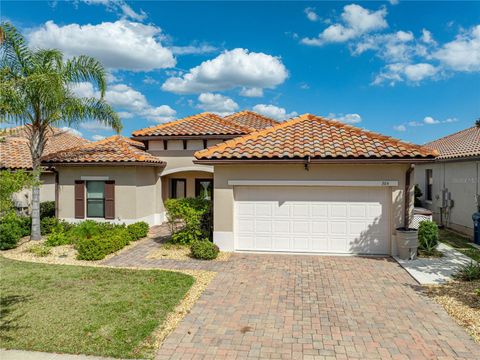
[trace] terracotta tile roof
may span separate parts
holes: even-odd
[[[5,129],[0,132],[0,168],[19,169],[32,169],[32,161],[29,148],[28,133],[24,126]],[[68,131],[57,128],[52,128],[47,134],[47,141],[44,153],[46,155],[59,151],[68,149],[90,143],[87,139],[75,135]]]
[[[420,146],[411,144],[389,137],[368,131],[333,120],[329,120],[308,113],[280,124],[274,127],[263,130],[241,137],[236,138],[195,153],[195,157],[200,160],[213,159],[288,159],[309,157],[318,159],[343,158],[420,158],[433,157],[437,154],[433,150]]]
[[[278,124],[278,122],[272,119],[252,111],[246,110],[239,112],[226,116],[225,119],[229,121],[233,122],[241,126],[244,126],[258,130],[274,126]]]
[[[438,151],[440,155],[436,159],[446,159],[467,157],[476,156],[480,156],[480,127],[474,126],[431,142],[424,145]]]
[[[181,136],[204,135],[241,135],[249,133],[253,130],[247,127],[238,125],[226,120],[219,116],[212,113],[202,113],[156,126],[139,130],[132,133],[132,137],[149,136]]]
[[[117,135],[98,141],[94,142],[72,149],[51,154],[45,157],[42,163],[47,165],[53,163],[127,163],[136,162],[149,163],[159,165],[166,164],[158,158],[140,149],[136,141]]]

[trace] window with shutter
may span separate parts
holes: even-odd
[[[115,217],[115,181],[111,180],[107,181],[105,181],[105,219],[114,219]]]
[[[85,216],[85,182],[82,180],[76,180],[75,183],[75,189],[74,193],[75,201],[74,208],[75,206],[75,218],[79,219],[83,219]]]

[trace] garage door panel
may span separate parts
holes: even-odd
[[[387,193],[384,188],[370,188],[280,187],[245,187],[235,187],[235,249],[242,250],[308,252],[351,253],[386,254],[388,251],[388,208]]]

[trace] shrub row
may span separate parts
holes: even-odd
[[[5,250],[13,248],[17,246],[18,242],[21,238],[30,234],[31,220],[29,217],[19,216],[12,212],[2,217],[0,221],[0,250]]]

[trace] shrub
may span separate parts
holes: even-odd
[[[40,218],[55,217],[55,201],[46,201],[40,203]]]
[[[47,238],[45,242],[46,245],[52,247],[70,244],[71,243],[71,239],[68,235],[68,233],[62,231],[54,230]]]
[[[60,222],[57,218],[53,217],[44,217],[46,218],[42,218],[40,222],[41,232],[44,236],[45,235],[49,234],[60,226]]]
[[[81,260],[101,260],[107,255],[121,249],[128,244],[130,234],[124,229],[116,229],[88,238],[82,238],[77,242],[76,247],[78,254],[77,258]]]
[[[211,232],[211,223],[210,219],[211,205],[211,201],[199,198],[185,198],[183,199],[170,199],[165,202],[165,206],[167,210],[167,214],[168,222],[170,226],[172,234],[171,242],[179,244],[190,244],[205,237],[209,237]],[[178,224],[181,224],[180,228],[176,228]]]
[[[102,229],[101,230],[100,224],[92,220],[86,220],[75,226],[70,230],[70,234],[73,242],[75,242],[81,239],[89,239],[93,237],[100,234]]]
[[[29,236],[31,233],[31,218],[27,216],[19,216],[18,218],[18,222],[22,232],[22,237],[25,236]]]
[[[418,231],[419,247],[422,250],[428,253],[433,253],[436,248],[438,244],[438,225],[431,221],[421,221]]]
[[[51,248],[48,246],[40,244],[35,244],[28,249],[28,251],[38,257],[44,257],[50,254],[51,252]]]
[[[133,241],[146,237],[148,233],[149,229],[149,225],[145,222],[137,222],[127,226],[127,231],[131,234],[132,238]]]
[[[13,218],[9,219],[7,218],[2,220],[0,223],[0,250],[5,250],[13,248],[17,246],[18,242],[22,236],[22,229],[16,220]]]
[[[463,281],[467,281],[480,280],[480,263],[477,263],[473,261],[472,260],[469,264],[461,266],[453,275],[455,279]]]
[[[218,256],[219,250],[218,246],[214,244],[207,239],[203,239],[205,240],[196,241],[192,243],[191,248],[191,254],[193,258],[199,259],[210,260],[214,259]]]

